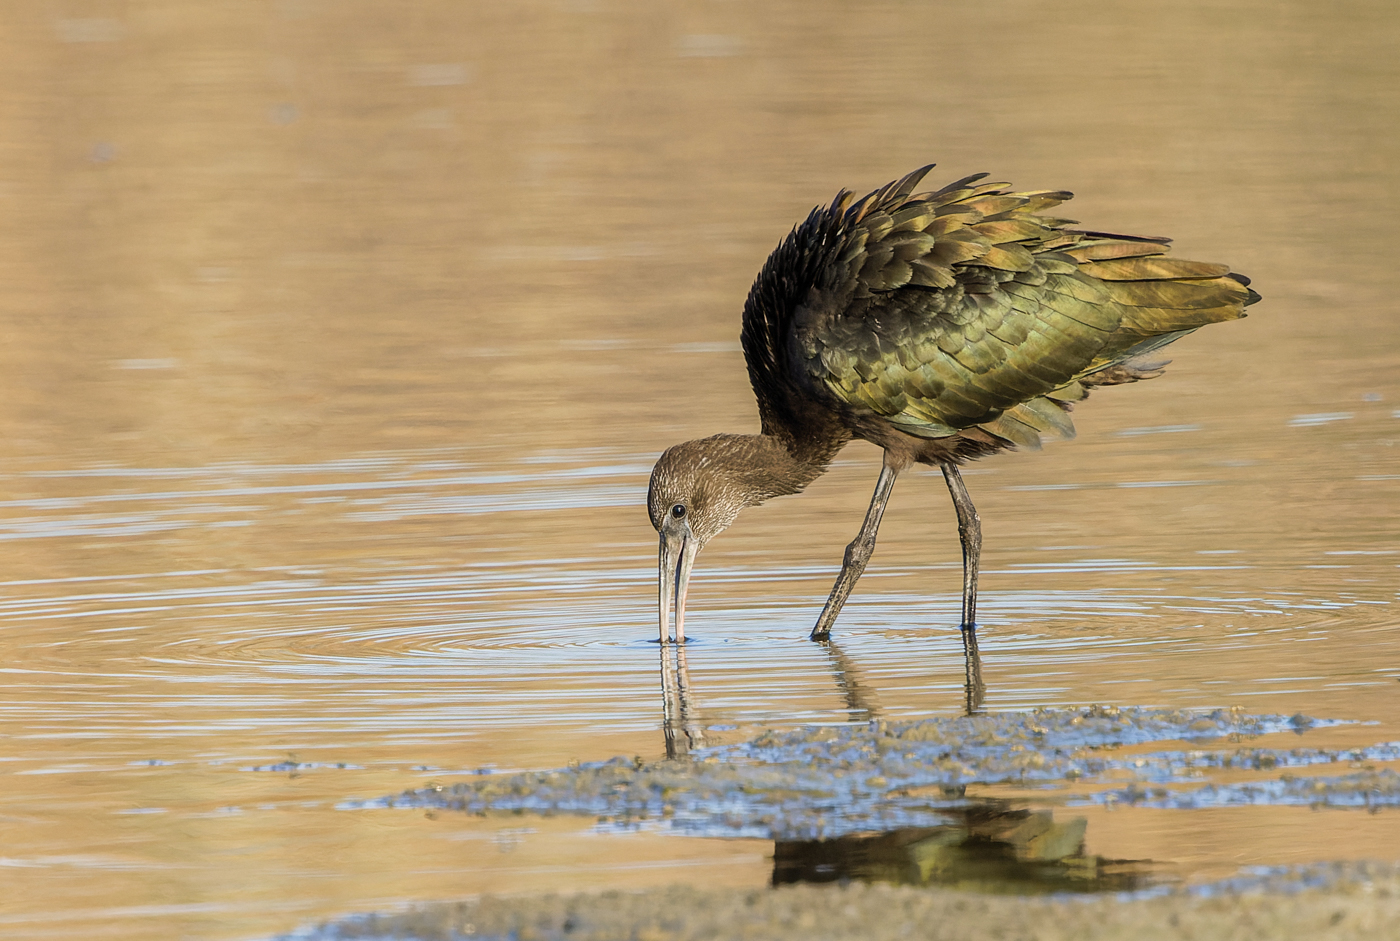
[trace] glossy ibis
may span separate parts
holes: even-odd
[[[1167,362],[1153,358],[1160,348],[1206,324],[1237,319],[1260,296],[1225,265],[1169,258],[1168,240],[1073,229],[1074,222],[1040,214],[1072,197],[1064,191],[1016,192],[977,173],[932,192],[914,193],[930,165],[858,199],[843,189],[829,206],[814,209],[769,256],[748,296],[742,317],[742,344],[761,419],[761,435],[722,434],[677,445],[664,452],[652,472],[648,501],[651,521],[659,533],[660,641],[668,642],[669,608],[675,603],[675,640],[683,643],[686,587],[696,553],[749,506],[806,488],[853,436],[873,442],[885,451],[872,502],[810,637],[824,640],[874,548],[877,529],[898,473],[914,463],[940,466],[956,508],[964,560],[962,629],[973,630],[981,537],[979,518],[958,471],[959,464],[1011,447],[1038,448],[1043,437],[1072,437],[1069,410],[1094,387],[1156,377]]]

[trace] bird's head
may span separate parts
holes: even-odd
[[[743,508],[761,501],[766,494],[755,489],[750,479],[755,468],[755,447],[747,442],[753,436],[721,435],[676,445],[663,453],[652,472],[648,497],[649,519],[660,535],[659,562],[659,609],[661,641],[668,641],[669,613],[673,597],[676,611],[675,626],[676,642],[682,642],[685,598],[693,560],[702,547],[731,524]]]

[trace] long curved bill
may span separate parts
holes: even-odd
[[[673,598],[675,605],[675,640],[677,644],[684,643],[684,613],[688,584],[694,559],[700,546],[699,540],[688,533],[661,534],[659,552],[659,617],[660,641],[664,644],[669,641],[670,614]]]

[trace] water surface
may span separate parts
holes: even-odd
[[[1394,44],[1400,16],[1383,3],[1132,6],[1004,4],[983,11],[928,4],[527,3],[503,13],[475,5],[284,2],[244,8],[91,1],[20,9],[2,43],[0,242],[0,724],[5,883],[0,932],[14,938],[263,937],[341,913],[472,894],[673,884],[764,886],[772,875],[773,842],[594,831],[586,818],[478,818],[350,806],[467,774],[666,754],[655,618],[655,539],[643,512],[646,477],[658,451],[682,439],[757,425],[735,334],[744,292],[767,252],[813,204],[938,160],[932,181],[986,169],[1021,186],[1076,190],[1069,214],[1106,230],[1172,235],[1183,256],[1229,262],[1266,296],[1247,319],[1181,341],[1163,379],[1101,391],[1075,413],[1079,439],[974,465],[966,477],[986,526],[980,641],[988,711],[1088,704],[1213,709],[1357,720],[1308,733],[1308,745],[1351,748],[1400,739],[1400,370],[1394,244],[1399,192]],[[957,715],[964,703],[956,524],[937,475],[900,480],[871,566],[838,624],[836,651],[804,641],[870,495],[879,454],[858,443],[805,494],[748,512],[699,559],[687,622],[690,723],[707,744],[735,743],[771,727]],[[1242,865],[1395,857],[1396,814],[1265,806],[1198,810],[1085,807],[1087,850],[1108,858],[1166,860],[1189,878],[1226,878]]]

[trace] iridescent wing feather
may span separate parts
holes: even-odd
[[[975,428],[1022,447],[1038,447],[1042,435],[1073,436],[1067,408],[1092,386],[1158,375],[1161,364],[1148,362],[1144,355],[1206,324],[1239,318],[1258,296],[1228,266],[1169,258],[1167,240],[1108,235],[1069,228],[1074,222],[1041,214],[1071,197],[1063,191],[1014,192],[1005,183],[982,183],[985,174],[965,178],[933,192],[913,193],[927,167],[857,201],[845,191],[824,211],[827,249],[809,289],[792,314],[787,352],[791,366],[840,409],[878,416],[905,433],[924,438],[948,437]]]

